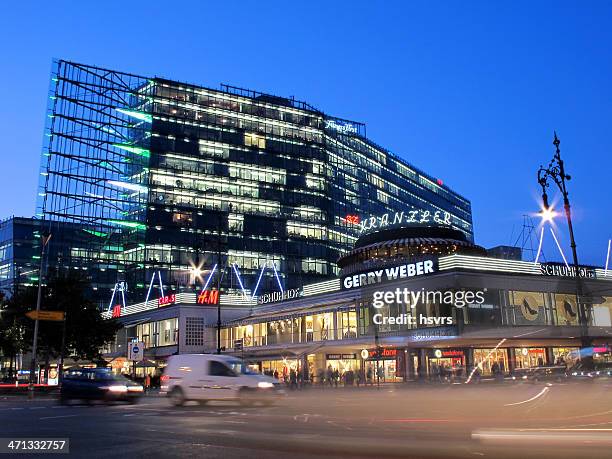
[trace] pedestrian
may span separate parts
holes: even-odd
[[[339,370],[334,368],[332,376],[335,388],[336,387],[338,387],[339,379],[340,377]]]
[[[293,368],[290,370],[289,377],[290,384],[289,388],[293,390],[297,388],[297,377],[296,372]]]
[[[327,375],[326,373],[327,382],[329,383],[330,387],[334,385],[333,384],[334,371],[330,363],[327,368]]]
[[[345,387],[352,387],[354,383],[354,373],[352,369],[349,369],[345,374]]]
[[[371,366],[369,366],[367,370],[367,384],[372,385],[373,385],[373,371]]]
[[[151,384],[151,376],[148,374],[147,373],[144,379],[144,389],[145,393],[148,392],[149,392]]]
[[[277,369],[275,369],[273,373],[274,378],[277,380],[279,379],[279,374]]]

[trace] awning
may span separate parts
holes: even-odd
[[[146,318],[137,320],[125,323],[124,325],[123,323],[123,328],[130,328],[138,325],[143,323],[151,321],[151,318],[149,317]]]

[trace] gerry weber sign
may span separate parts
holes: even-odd
[[[542,274],[548,276],[572,277],[576,277],[575,272],[575,267],[557,263],[540,263],[540,269]],[[586,278],[595,278],[596,274],[594,269],[589,267],[579,266],[579,277]]]
[[[386,213],[380,216],[372,216],[364,218],[360,223],[360,233],[379,228],[384,228],[388,226],[400,225],[405,223],[422,224],[435,223],[441,225],[451,225],[451,214],[444,211],[436,211],[432,212],[428,210],[411,210],[391,213]]]
[[[258,304],[264,304],[282,301],[289,299],[294,299],[302,296],[304,291],[300,288],[295,289],[290,289],[283,292],[277,292],[267,293],[258,297]]]
[[[347,276],[342,279],[342,286],[345,290],[374,284],[378,284],[396,280],[425,275],[436,272],[438,268],[436,260],[425,260],[423,261],[396,266]]]

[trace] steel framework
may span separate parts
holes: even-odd
[[[146,227],[144,222],[147,198],[147,178],[150,153],[148,148],[151,131],[150,96],[154,90],[154,82],[134,75],[59,60],[53,62],[42,159],[37,215],[45,221],[46,230],[54,234],[55,241],[62,237],[63,229],[71,223],[76,223],[82,230],[82,239],[71,234],[71,245],[76,240],[79,247],[72,246],[62,257],[62,267],[85,265],[86,259],[95,260],[111,269],[122,271],[121,262],[125,249],[140,242]],[[115,279],[109,279],[109,283],[114,285]]]

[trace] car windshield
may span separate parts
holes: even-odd
[[[239,360],[228,360],[227,364],[235,373],[240,374],[257,374],[257,373],[250,369],[243,361]]]

